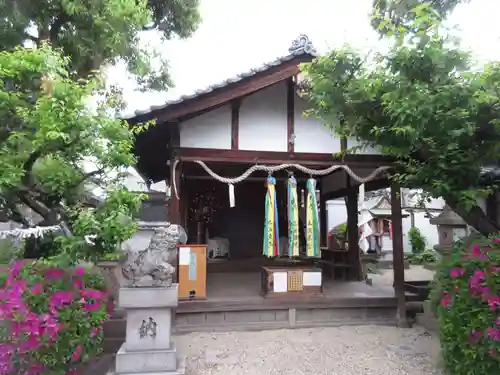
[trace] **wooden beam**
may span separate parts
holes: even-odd
[[[392,185],[391,188],[391,216],[392,234],[393,256],[394,287],[398,305],[397,314],[397,325],[400,327],[408,327],[408,323],[406,313],[406,301],[404,284],[405,282],[404,258],[403,241],[402,217],[401,196],[401,191],[398,186]]]
[[[163,109],[157,111],[152,117],[156,117],[157,123],[161,123],[177,119],[181,117],[226,103],[236,98],[239,98],[297,75],[300,71],[299,64],[306,61],[310,61],[311,57],[303,55],[293,59],[274,67],[272,67],[261,73],[258,73],[246,79],[242,79],[238,82],[230,83],[228,85],[191,99],[187,99],[177,104],[173,104]]]
[[[365,191],[367,192],[380,189],[386,188],[390,186],[390,181],[384,177],[380,179],[376,179],[365,183]],[[344,197],[349,194],[350,188],[343,188],[329,192],[324,195],[325,200],[329,200]],[[350,179],[347,179],[348,183],[350,182]]]
[[[214,181],[214,178],[210,176],[206,175],[205,176],[199,175],[188,175],[184,174],[184,179],[189,180],[203,180]],[[245,178],[244,181],[261,182],[266,182],[268,178],[263,176],[261,177],[250,176],[250,177]],[[289,177],[277,177],[273,175],[274,178],[278,181],[282,181],[284,182],[288,181]],[[305,182],[310,178],[308,177],[303,177],[303,178],[295,176],[295,180]]]
[[[235,150],[204,149],[202,148],[179,148],[175,151],[179,157],[185,161],[201,160],[207,162],[221,162],[247,164],[274,164],[293,163],[312,166],[348,165],[351,167],[367,168],[392,165],[394,159],[383,155],[348,155],[342,158],[335,158],[329,153],[296,153],[265,151]]]
[[[348,180],[348,186],[349,190],[347,196],[346,208],[347,210],[347,232],[349,265],[351,265],[351,273],[349,277],[350,281],[357,281],[361,280],[362,276],[361,272],[360,253],[358,244],[359,240],[358,227],[358,186],[350,186],[350,180]]]
[[[239,98],[234,100],[231,103],[231,149],[234,150],[238,150],[239,146],[239,111],[241,103],[241,101]]]
[[[287,80],[287,138],[288,152],[294,152],[295,135],[294,124],[295,102],[295,83],[292,77]]]

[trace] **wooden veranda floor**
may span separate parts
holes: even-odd
[[[274,307],[290,308],[302,306],[315,307],[315,306],[332,307],[381,306],[397,306],[393,288],[389,286],[371,286],[363,282],[352,282],[324,280],[323,296],[299,296],[291,294],[286,296],[280,297],[265,298],[260,295],[261,278],[259,273],[245,273],[216,273],[207,275],[207,298],[203,300],[180,301],[177,310],[179,312],[241,310],[256,310]]]
[[[395,324],[397,303],[393,288],[389,286],[371,286],[363,282],[348,282],[324,280],[323,296],[303,296],[291,295],[284,297],[261,297],[260,292],[260,274],[253,272],[244,273],[216,273],[207,275],[207,300],[180,301],[176,311],[175,330],[179,332],[232,330],[267,329],[358,324]],[[408,299],[412,300],[412,295],[408,295]]]

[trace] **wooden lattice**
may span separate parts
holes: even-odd
[[[288,271],[288,291],[302,291],[303,289],[303,272],[301,271]]]

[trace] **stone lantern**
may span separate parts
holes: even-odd
[[[442,212],[437,217],[430,219],[430,223],[437,226],[439,242],[434,248],[442,257],[448,257],[451,253],[452,246],[454,242],[463,238],[469,234],[468,226],[461,217],[457,214],[446,204]]]

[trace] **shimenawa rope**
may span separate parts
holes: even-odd
[[[256,171],[264,171],[270,174],[286,169],[296,169],[311,176],[325,176],[339,169],[343,169],[347,174],[359,183],[364,183],[372,180],[384,171],[390,168],[389,166],[381,166],[376,169],[366,177],[359,177],[348,165],[334,165],[327,168],[326,169],[316,170],[308,168],[299,164],[284,164],[269,166],[256,164],[247,169],[244,173],[237,177],[229,178],[221,176],[212,171],[203,161],[197,160],[192,162],[199,164],[212,178],[218,181],[229,185],[239,183],[243,181]],[[172,183],[175,195],[178,200],[179,198],[176,181],[176,167],[180,160],[176,159],[173,165],[172,178]]]

